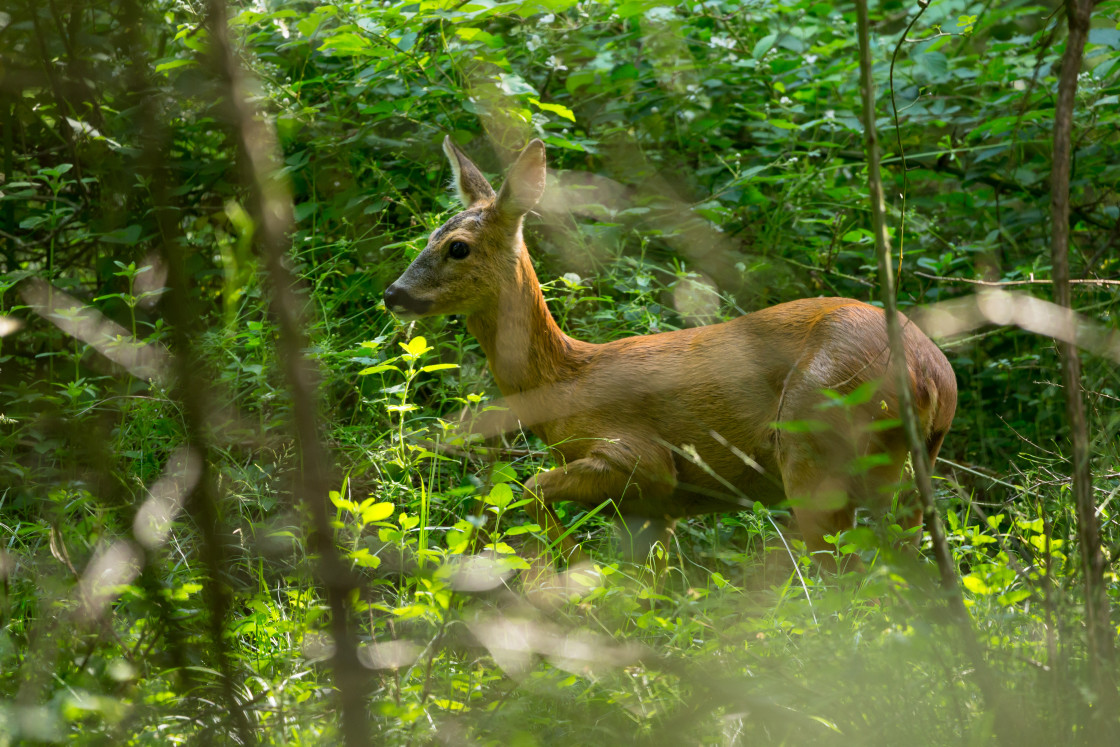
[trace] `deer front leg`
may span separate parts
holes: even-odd
[[[525,485],[526,492],[530,497],[530,501],[525,507],[526,511],[545,533],[552,545],[559,547],[562,556],[571,563],[577,563],[585,559],[580,548],[570,535],[564,535],[565,529],[554,512],[543,499],[541,493],[538,488],[529,486],[533,481],[532,477]]]
[[[614,500],[624,514],[662,519],[676,484],[675,471],[670,454],[656,447],[645,450],[640,456],[631,449],[619,444],[611,444],[617,448],[603,450],[559,467],[535,475],[525,482],[525,491],[537,499],[526,506],[552,542],[558,545],[565,556],[569,558],[577,546],[570,537],[562,537],[564,529],[548,504],[560,501],[573,501],[591,509],[607,500]]]

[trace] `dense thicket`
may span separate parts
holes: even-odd
[[[518,437],[488,451],[455,431],[462,407],[483,408],[491,387],[478,346],[456,318],[403,327],[386,314],[380,294],[456,205],[439,143],[449,134],[494,180],[531,136],[548,143],[551,174],[546,201],[525,229],[554,315],[571,335],[597,341],[714,321],[794,298],[827,295],[878,298],[861,128],[854,7],[823,2],[495,2],[487,0],[364,3],[269,0],[229,8],[229,58],[211,4],[137,0],[108,3],[14,0],[0,17],[0,742],[329,742],[343,729],[332,688],[355,691],[369,736],[394,742],[589,743],[593,741],[979,743],[993,734],[993,707],[973,673],[991,668],[1027,742],[1068,743],[1117,728],[1116,715],[1094,719],[1111,695],[1088,678],[1080,565],[1058,357],[1042,307],[994,290],[1050,300],[1050,171],[1058,66],[1067,35],[1064,5],[940,0],[923,9],[887,1],[872,10],[872,50],[900,306],[969,309],[975,320],[938,340],[954,365],[962,397],[935,483],[984,661],[970,657],[945,619],[928,564],[886,559],[861,577],[818,578],[778,510],[709,517],[681,524],[663,594],[612,548],[609,511],[559,510],[597,560],[596,569],[548,579],[520,505],[520,482],[547,462],[540,442]],[[1120,343],[1120,1],[1095,6],[1074,108],[1070,259],[1103,550],[1110,563],[1120,550],[1113,503],[1120,488]],[[295,401],[277,319],[302,317],[319,395]],[[285,303],[286,276],[266,262],[267,207],[291,204],[287,256],[298,283]],[[339,681],[331,659],[340,635],[353,635],[361,668]],[[328,468],[331,495],[308,494],[308,459]],[[321,461],[296,430],[314,417],[329,457]],[[462,559],[488,544],[495,563],[470,577]],[[855,532],[840,550],[875,555],[871,531]],[[333,538],[314,526],[315,502],[329,506]],[[1111,567],[1105,581],[1115,606],[1120,583]]]

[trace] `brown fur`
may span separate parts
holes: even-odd
[[[559,329],[547,308],[521,234],[521,217],[538,201],[544,186],[544,147],[538,140],[529,144],[496,197],[468,158],[446,141],[467,209],[434,233],[425,251],[385,294],[388,306],[400,315],[463,314],[487,356],[493,374],[514,415],[550,445],[559,466],[527,480],[526,488],[547,503],[570,500],[590,507],[612,499],[623,513],[665,528],[684,516],[790,501],[810,552],[828,549],[823,536],[851,526],[856,505],[882,511],[898,479],[907,453],[901,428],[868,429],[876,420],[898,417],[897,398],[887,379],[888,346],[883,311],[853,299],[817,298],[784,303],[721,324],[595,344],[572,339]],[[922,332],[902,316],[911,387],[931,459],[935,457],[955,413],[956,380],[945,356]],[[824,388],[847,394],[868,381],[882,381],[872,400],[853,408],[830,406]],[[890,459],[859,474],[852,474],[852,461],[879,452]],[[465,241],[472,247],[470,256],[459,261],[446,256],[451,241]],[[561,531],[550,511],[536,512],[554,537]],[[818,428],[807,431],[772,426],[814,420]]]

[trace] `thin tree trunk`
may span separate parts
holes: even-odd
[[[890,375],[894,377],[899,399],[898,405],[912,460],[916,483],[932,542],[942,588],[974,669],[974,677],[988,706],[995,715],[995,730],[1000,741],[1008,746],[1020,744],[1016,717],[1007,706],[986,662],[961,595],[956,568],[935,506],[930,463],[913,404],[901,326],[897,311],[890,247],[887,233],[877,131],[873,65],[870,49],[867,0],[856,0],[862,109],[861,113],[868,170],[870,207],[878,266],[881,299],[884,306],[890,350]]]
[[[967,613],[961,601],[956,569],[940,522],[935,509],[931,476],[931,466],[914,410],[901,327],[897,312],[891,251],[887,234],[878,140],[875,124],[875,95],[870,51],[866,0],[857,0],[857,12],[860,55],[860,82],[862,101],[862,114],[869,179],[870,206],[880,282],[880,297],[884,305],[889,343],[891,348],[891,375],[896,378],[899,400],[899,409],[912,459],[917,488],[928,523],[942,586],[953,606],[967,618]]]
[[[1101,729],[1115,728],[1116,687],[1113,677],[1114,652],[1107,594],[1104,578],[1105,561],[1100,544],[1100,532],[1093,492],[1090,464],[1088,428],[1081,389],[1081,369],[1076,344],[1059,341],[1057,345],[1060,356],[1067,418],[1072,444],[1072,479],[1086,596],[1085,606],[1090,680],[1097,699],[1090,736],[1103,736]],[[1069,32],[1059,74],[1058,96],[1055,112],[1053,156],[1051,178],[1052,265],[1055,302],[1062,307],[1071,308],[1069,259],[1070,227],[1069,189],[1071,174],[1071,137],[1077,82],[1089,29],[1093,0],[1066,0],[1066,12]]]

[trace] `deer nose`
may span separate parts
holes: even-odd
[[[423,314],[431,307],[431,302],[415,298],[404,288],[393,282],[384,292],[384,299],[386,307],[394,314]]]

